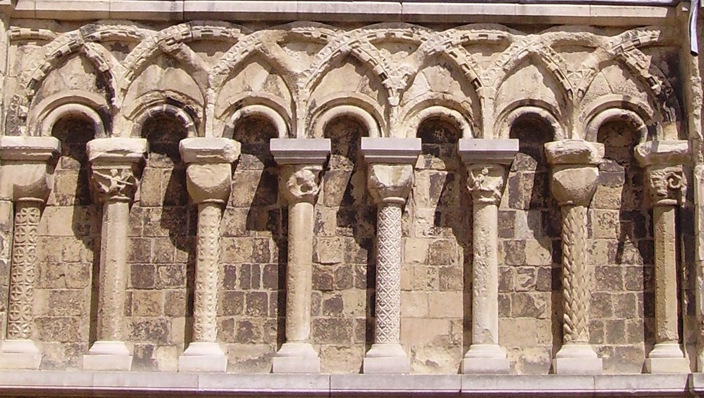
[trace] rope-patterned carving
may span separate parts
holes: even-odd
[[[395,203],[381,203],[378,210],[378,236],[376,290],[376,326],[375,343],[400,343],[400,284],[401,252],[401,233],[402,217],[401,204]]]
[[[220,205],[213,203],[201,203],[199,207],[196,276],[194,311],[194,341],[201,341],[212,342],[216,341],[217,329],[216,324],[217,308],[218,262],[220,246],[219,241],[221,214]]]
[[[589,291],[590,272],[586,262],[586,228],[587,208],[583,206],[562,206],[562,213],[563,220],[562,227],[562,235],[563,267],[562,272],[563,294],[563,319],[564,343],[589,343],[588,317],[590,296]]]
[[[8,315],[7,339],[30,339],[33,327],[33,317],[32,313],[34,297],[35,266],[37,261],[36,251],[37,237],[37,230],[41,214],[40,201],[19,201],[17,205],[17,210],[15,216],[15,223],[12,252],[11,279]]]

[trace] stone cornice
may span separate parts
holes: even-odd
[[[68,1],[46,0],[18,0],[14,6],[9,2],[3,11],[15,18],[57,19],[76,20],[121,19],[179,21],[199,19],[254,20],[282,21],[297,20],[311,20],[335,22],[342,18],[346,21],[356,21],[470,23],[475,22],[563,24],[579,24],[623,26],[658,24],[674,24],[677,20],[676,4],[668,0],[652,0],[644,2],[628,1],[618,4],[614,1],[584,1],[571,4],[564,1],[551,1],[559,4],[502,2],[461,2],[377,1],[312,1],[308,0],[276,1],[246,1],[224,0],[215,1],[189,0],[160,1],[152,0],[76,0]]]
[[[497,164],[510,165],[519,149],[519,141],[516,139],[460,139],[458,145],[458,151],[464,163],[469,164],[474,164],[478,163],[487,164]]]
[[[331,143],[330,139],[272,139],[270,142],[270,150],[277,164],[282,165],[321,165],[326,161],[331,151]]]
[[[385,164],[409,164],[414,165],[421,152],[421,145],[422,143],[420,138],[375,138],[363,137],[361,141],[361,151],[367,164],[374,164],[378,163]]]
[[[240,143],[234,140],[226,138],[199,138],[187,138],[180,141],[179,148],[183,162],[189,164],[193,163],[200,164],[211,164],[226,163],[230,164],[236,161],[240,155]]]

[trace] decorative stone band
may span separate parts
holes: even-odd
[[[187,173],[187,189],[194,203],[216,203],[223,204],[227,202],[230,193],[232,174],[232,165],[240,156],[240,145],[237,141],[226,138],[186,138],[179,143],[180,151],[183,161],[188,164]]]
[[[484,203],[499,204],[501,200],[509,167],[518,151],[519,143],[516,139],[495,140],[475,139],[459,139],[458,151],[469,172],[467,186],[475,202]]]
[[[635,150],[635,155],[640,165],[646,168],[651,204],[655,206],[669,205],[673,206],[679,204],[686,197],[687,180],[681,166],[690,162],[690,154],[688,141],[682,140],[668,140],[666,141],[651,141],[638,145]]]
[[[0,198],[15,201],[34,199],[46,200],[52,186],[54,169],[60,153],[60,141],[53,137],[16,137],[6,136],[0,138],[0,161],[2,165],[0,169]]]
[[[149,146],[146,139],[136,138],[100,138],[89,141],[86,148],[89,162],[91,163],[91,177],[93,192],[99,201],[132,201],[138,185],[137,176],[138,167],[144,160]]]

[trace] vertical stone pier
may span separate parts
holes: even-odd
[[[0,137],[0,159],[2,163],[0,170],[0,199],[9,205],[2,207],[5,214],[0,215],[9,220],[14,219],[12,238],[10,278],[6,338],[0,347],[0,369],[38,369],[41,363],[42,355],[33,340],[34,328],[34,286],[36,274],[38,225],[41,217],[42,207],[52,187],[53,173],[60,150],[60,142],[54,137]]]
[[[288,203],[288,259],[286,275],[286,321],[285,332],[286,340],[273,359],[272,372],[277,373],[320,373],[320,359],[310,343],[313,238],[314,224],[314,207],[320,188],[320,175],[323,169],[323,165],[330,153],[331,144],[329,139],[273,139],[270,143],[270,149],[275,160],[281,167],[279,188]]]
[[[377,205],[376,272],[375,329],[373,346],[366,354],[363,363],[363,373],[410,373],[410,360],[400,344],[400,274],[402,257],[402,209],[413,185],[414,166],[421,151],[421,140],[417,138],[371,138],[364,137],[360,146],[367,165],[367,187]]]
[[[499,346],[498,313],[498,207],[501,201],[509,168],[519,147],[518,140],[512,139],[502,140],[460,139],[458,149],[463,162],[468,170],[467,187],[473,197],[473,256],[472,277],[473,281],[472,302],[472,339],[471,344],[461,363],[461,372],[467,374],[509,374],[510,366],[505,349]]]
[[[238,159],[240,154],[240,146],[237,141],[225,138],[187,138],[180,141],[180,151],[182,159],[187,165],[187,189],[192,200],[198,207],[198,231],[194,301],[193,341],[179,358],[178,365],[179,372],[225,372],[227,367],[227,356],[217,341],[217,316],[220,244],[220,236],[222,211],[230,196],[232,177],[232,163]]]
[[[640,165],[646,169],[646,175],[653,215],[654,244],[655,312],[655,346],[646,359],[646,373],[690,373],[689,360],[685,358],[681,347],[678,326],[678,304],[677,281],[678,253],[679,240],[676,231],[677,208],[684,202],[687,183],[682,166],[689,162],[689,147],[687,141],[664,141],[646,142],[636,147],[635,154]]]
[[[147,151],[148,145],[146,139],[130,138],[103,138],[89,141],[86,148],[91,168],[91,181],[94,197],[103,204],[101,237],[97,329],[97,339],[83,358],[83,368],[87,370],[131,370],[132,357],[129,350],[123,339],[123,333],[125,294],[127,283],[127,269],[129,214],[130,208],[138,183],[139,168],[142,164]]]
[[[553,362],[554,372],[558,374],[602,374],[602,362],[590,344],[589,329],[590,286],[593,272],[587,264],[587,216],[588,208],[596,189],[599,172],[598,166],[604,157],[604,148],[602,144],[579,140],[570,139],[546,143],[545,148],[547,159],[552,168],[551,192],[561,208],[562,218],[562,274],[563,296],[563,343]]]

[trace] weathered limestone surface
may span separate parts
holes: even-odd
[[[35,276],[21,281],[34,296],[19,300],[34,324],[22,343],[31,342],[32,368],[74,371],[96,359],[94,368],[170,372],[190,370],[250,374],[275,372],[456,374],[460,372],[542,375],[550,373],[640,373],[644,370],[688,372],[702,328],[693,298],[701,296],[699,245],[692,223],[701,212],[700,196],[678,191],[676,201],[664,202],[647,194],[673,196],[674,175],[697,189],[689,170],[700,166],[701,85],[684,41],[685,6],[629,7],[622,19],[596,14],[619,7],[552,3],[542,18],[537,4],[435,4],[428,13],[432,25],[297,22],[276,27],[272,22],[156,21],[134,11],[155,8],[158,15],[231,18],[233,2],[175,2],[190,10],[164,11],[163,4],[139,1],[134,10],[101,9],[107,2],[90,4],[80,13],[55,12],[58,3],[23,1],[2,6],[3,88],[1,140],[46,140],[62,142],[56,172],[37,160],[0,158],[0,290],[1,350],[12,349],[17,310],[12,297],[14,264],[32,263],[14,256],[23,248],[16,235],[36,236]],[[36,178],[46,204],[20,202],[7,181]],[[509,8],[517,25],[458,25],[454,18],[486,22]],[[484,8],[487,14],[471,17],[448,11]],[[461,154],[482,144],[485,151],[468,161]],[[362,15],[389,15],[370,3]],[[410,16],[429,5],[404,3]],[[301,1],[299,15],[318,20]],[[403,140],[413,141],[412,150],[396,150]],[[99,159],[123,157],[122,163],[104,164]],[[638,164],[655,152],[659,162]],[[518,148],[500,143],[518,139]],[[109,353],[115,361],[96,360]]]

